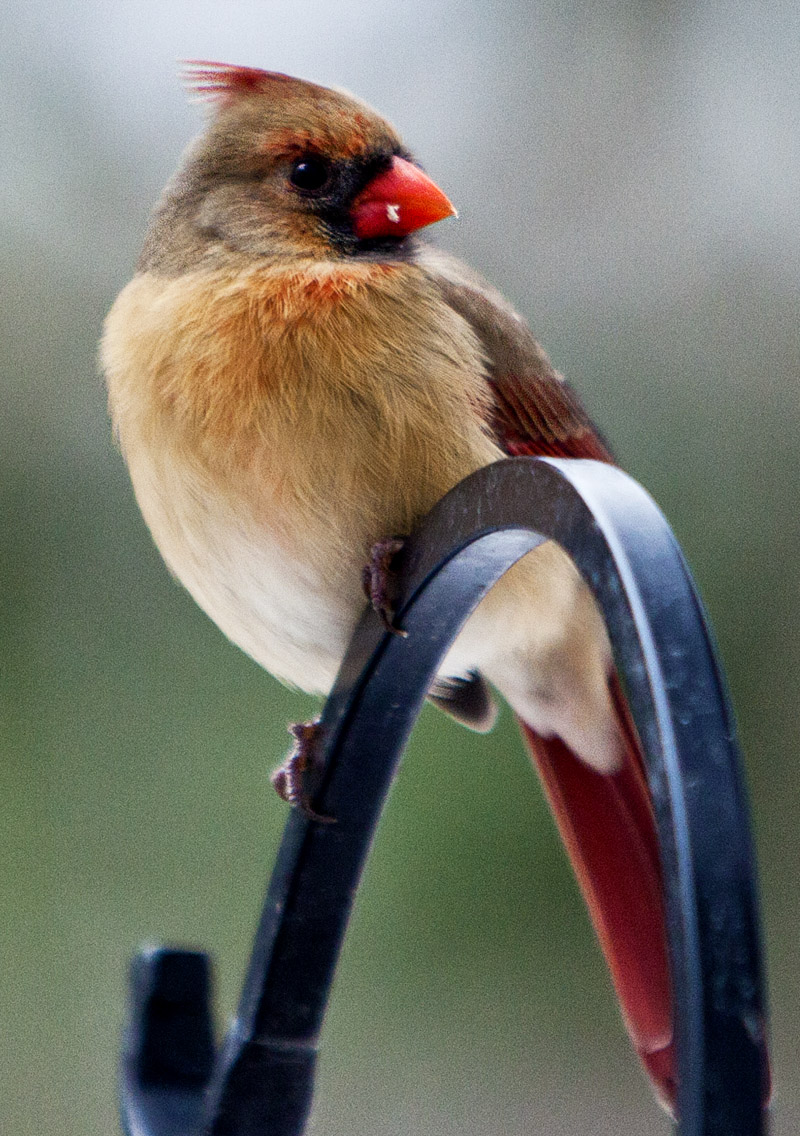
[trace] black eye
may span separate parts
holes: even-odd
[[[317,192],[325,187],[330,177],[331,170],[330,163],[323,158],[312,156],[308,156],[295,161],[290,176],[290,182],[297,189],[307,192]]]

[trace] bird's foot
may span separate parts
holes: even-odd
[[[323,765],[321,744],[323,732],[319,722],[309,723],[296,723],[289,726],[289,733],[295,738],[295,744],[282,765],[273,772],[270,779],[275,790],[282,799],[298,808],[306,817],[320,823],[333,823],[334,818],[321,815],[312,808],[310,801]]]
[[[405,543],[403,537],[385,537],[372,545],[368,560],[363,569],[362,580],[364,591],[386,630],[400,637],[406,637],[408,633],[394,625],[394,605],[395,579],[393,571],[393,563],[395,558],[403,548]]]

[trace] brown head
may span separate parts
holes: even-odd
[[[189,148],[178,170],[166,188],[151,222],[138,269],[172,275],[242,257],[276,260],[407,257],[414,230],[455,212],[446,197],[416,166],[392,126],[363,103],[349,95],[277,73],[220,64],[194,64],[186,74],[188,84],[209,102],[211,113],[207,128]]]

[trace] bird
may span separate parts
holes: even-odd
[[[368,595],[391,630],[391,562],[403,539],[443,495],[466,476],[504,457],[524,455],[615,460],[577,396],[508,301],[473,270],[420,238],[419,231],[456,213],[451,201],[419,165],[391,124],[353,94],[258,68],[195,60],[184,79],[208,110],[204,129],[187,149],[152,214],[136,270],[106,317],[100,351],[113,424],[142,514],[168,568],[230,639],[282,682],[323,697],[329,691]],[[640,746],[615,673],[608,636],[592,594],[563,550],[549,541],[518,561],[485,596],[449,649],[429,693],[433,703],[473,730],[492,728],[498,691],[518,717],[605,954],[629,1035],[661,1102],[674,1112],[677,1088],[672,999],[658,843]],[[313,724],[298,724],[296,750],[274,778],[280,794],[314,814],[303,793],[303,774],[315,736]]]

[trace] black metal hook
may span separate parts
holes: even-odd
[[[236,1019],[219,1054],[214,1053],[205,955],[157,948],[140,955],[133,968],[132,1009],[122,1060],[122,1116],[129,1136],[301,1136],[310,1110],[316,1050],[327,998],[358,882],[392,777],[440,660],[479,599],[516,560],[548,538],[561,543],[591,587],[604,613],[616,661],[643,746],[663,861],[678,1048],[680,1136],[759,1136],[764,1133],[765,1014],[754,863],[746,798],[730,708],[702,608],[676,540],[653,500],[632,479],[614,467],[590,461],[522,458],[498,462],[459,483],[431,512],[405,546],[399,569],[398,621],[409,637],[387,635],[373,611],[364,613],[322,714],[327,764],[314,807],[338,823],[317,825],[295,811],[289,818],[266,899]]]

